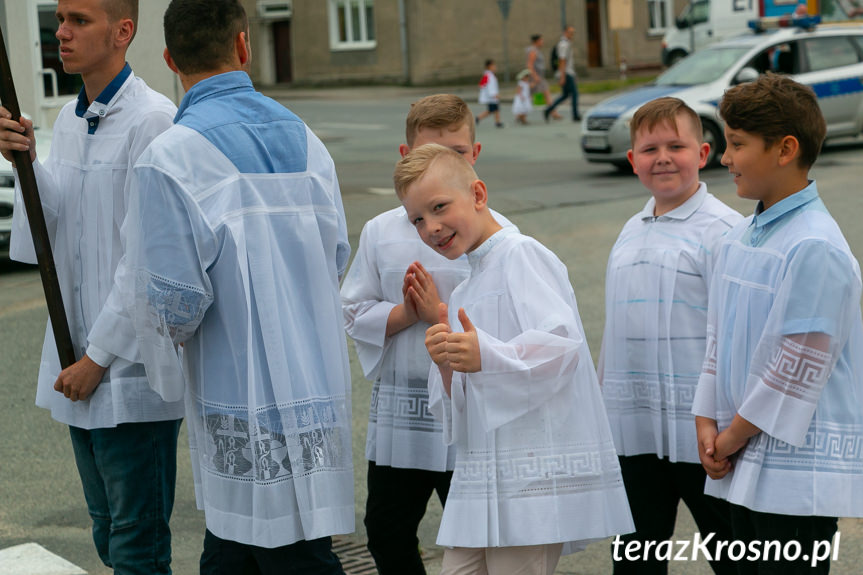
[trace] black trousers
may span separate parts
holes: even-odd
[[[200,562],[200,575],[344,575],[339,559],[333,552],[331,537],[326,537],[308,541],[299,541],[293,544],[272,548],[259,547],[222,539],[207,530],[205,534],[204,547]]]
[[[833,517],[809,516],[793,516],[753,511],[740,505],[730,504],[732,530],[735,539],[746,543],[748,548],[750,541],[758,541],[761,549],[765,548],[764,542],[777,541],[785,548],[787,543],[796,541],[799,545],[800,555],[796,561],[786,561],[783,553],[768,552],[766,557],[762,556],[760,561],[741,561],[737,563],[739,575],[801,575],[828,574],[830,566],[830,553],[825,559],[812,566],[812,558],[815,542],[830,542],[838,529],[838,519]],[[792,548],[788,547],[790,553]]]
[[[648,560],[627,561],[623,552],[626,542],[641,541],[642,559],[646,541],[653,541],[652,552],[658,543],[669,539],[673,536],[679,502],[681,498],[689,509],[703,539],[713,532],[713,538],[707,548],[712,551],[717,541],[731,539],[730,512],[728,502],[703,494],[706,474],[701,464],[679,462],[673,463],[666,458],[661,459],[653,454],[619,457],[626,491],[634,521],[636,532],[619,537],[624,543],[617,553],[623,560],[614,562],[613,575],[663,575],[667,573],[668,561],[658,560],[655,553],[648,553]],[[713,572],[722,575],[736,575],[737,570],[731,561],[710,562]]]
[[[374,461],[369,461],[367,480],[368,496],[364,521],[368,539],[368,548],[381,575],[426,575],[419,551],[419,542],[416,534],[420,522],[425,513],[428,502],[433,492],[437,492],[441,504],[445,504],[452,475],[452,471],[438,472],[414,469],[404,469],[376,465]]]

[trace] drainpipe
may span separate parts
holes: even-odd
[[[405,4],[405,0],[399,0],[398,4],[399,16],[400,39],[402,60],[403,81],[405,85],[411,85],[411,78],[409,52],[406,9]]]

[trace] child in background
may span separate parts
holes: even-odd
[[[790,562],[778,552],[738,564],[739,573],[828,574],[831,553],[815,554],[835,536],[838,516],[863,517],[863,325],[860,312],[861,280],[859,266],[840,230],[819,196],[815,181],[809,179],[809,170],[816,159],[827,131],[814,91],[784,76],[769,74],[727,90],[720,104],[727,144],[722,160],[734,177],[739,196],[758,201],[754,214],[728,232],[719,250],[709,296],[707,353],[694,400],[699,452],[708,476],[705,493],[729,500],[733,538],[744,543],[778,541],[786,550],[793,541],[802,548],[799,558]]]
[[[467,254],[471,268],[470,277],[453,291],[449,308],[441,303],[438,322],[426,332],[426,346],[435,364],[429,379],[430,410],[443,421],[446,441],[456,445],[456,466],[437,542],[446,547],[441,575],[476,573],[552,575],[562,551],[569,552],[580,542],[632,530],[632,522],[594,370],[566,268],[547,248],[512,228],[502,228],[488,209],[486,187],[463,157],[441,146],[430,144],[415,149],[398,163],[394,175],[395,189],[422,241],[450,260]],[[459,324],[464,330],[460,333],[451,330]]]
[[[504,124],[500,122],[499,101],[499,85],[495,74],[496,70],[496,63],[491,58],[485,61],[485,70],[480,82],[478,103],[487,105],[487,110],[476,116],[476,125],[483,119],[494,113],[496,127],[503,128]]]
[[[626,223],[610,253],[606,278],[606,323],[600,360],[600,382],[637,532],[621,537],[622,542],[641,541],[643,550],[650,541],[653,547],[673,536],[679,502],[683,498],[704,538],[713,533],[713,542],[730,539],[728,503],[704,494],[705,472],[698,457],[692,402],[706,347],[708,289],[713,269],[713,258],[722,237],[742,216],[709,193],[706,184],[699,181],[699,169],[705,165],[709,151],[698,115],[680,99],[665,97],[648,102],[637,111],[630,124],[632,146],[627,156],[642,184],[652,195],[643,209]],[[649,553],[648,560],[629,561],[621,549],[613,550],[614,574],[667,574],[668,560]],[[732,563],[711,562],[715,573],[737,573]]]
[[[531,74],[529,70],[525,69],[520,72],[516,77],[518,81],[515,96],[514,96],[512,109],[517,123],[528,125],[527,116],[532,110],[531,91],[530,78]]]
[[[421,575],[425,573],[418,547],[417,530],[433,492],[445,504],[455,458],[454,450],[444,443],[441,424],[427,410],[430,360],[424,346],[425,329],[437,321],[437,307],[470,272],[466,258],[448,260],[420,241],[402,206],[370,219],[362,229],[357,252],[341,291],[346,332],[354,339],[364,374],[373,384],[366,445],[368,493],[365,520],[369,549],[381,575]],[[424,97],[412,105],[406,120],[406,143],[398,148],[403,157],[411,148],[430,142],[439,143],[462,155],[472,165],[477,159],[482,146],[475,139],[475,124],[468,105],[458,96],[441,94]],[[494,215],[502,225],[513,225],[500,214]]]

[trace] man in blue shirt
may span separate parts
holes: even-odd
[[[350,248],[334,164],[322,143],[294,113],[255,91],[246,72],[249,63],[248,24],[244,10],[236,0],[173,0],[165,13],[166,63],[179,77],[186,91],[173,127],[153,142],[135,165],[130,193],[130,214],[126,234],[128,265],[123,280],[135,297],[128,305],[151,384],[165,398],[185,397],[198,504],[205,510],[207,529],[201,561],[201,574],[343,574],[329,537],[354,531],[354,514],[351,433],[350,380],[338,282],[347,265]],[[182,367],[175,347],[183,343]],[[182,370],[186,386],[175,384]]]

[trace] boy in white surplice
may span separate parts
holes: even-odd
[[[486,187],[463,157],[448,149],[434,144],[417,148],[398,163],[394,176],[396,190],[423,242],[451,260],[467,253],[471,276],[452,292],[449,309],[441,303],[438,323],[428,329],[425,342],[434,363],[429,381],[430,410],[443,420],[445,440],[456,445],[456,464],[437,542],[446,547],[441,575],[456,573],[553,573],[561,553],[572,550],[578,542],[631,531],[632,523],[599,388],[566,269],[560,260],[535,240],[497,223],[488,208]],[[450,330],[460,324],[464,332]]]
[[[829,556],[815,566],[808,559],[815,542],[830,542],[837,530],[837,516],[863,517],[863,358],[863,327],[860,309],[861,279],[859,266],[839,228],[817,193],[816,182],[807,178],[827,131],[814,91],[783,76],[769,75],[727,91],[718,109],[726,123],[727,148],[722,160],[734,177],[738,196],[759,201],[754,214],[733,228],[721,244],[709,295],[707,353],[693,404],[701,459],[709,477],[705,492],[730,501],[733,538],[744,543],[770,541],[802,547],[800,560],[778,562],[774,556],[755,562],[740,562],[739,573],[827,574],[830,565]]]
[[[665,97],[650,101],[637,110],[630,125],[632,148],[627,154],[639,181],[652,193],[643,210],[628,220],[610,253],[606,277],[606,321],[599,370],[600,383],[637,532],[621,538],[626,544],[637,541],[652,546],[673,537],[680,500],[684,500],[705,540],[713,533],[709,549],[730,538],[728,502],[703,494],[706,476],[698,456],[692,402],[706,347],[707,303],[714,254],[724,234],[743,217],[707,191],[707,185],[699,180],[699,171],[706,163],[709,152],[699,116],[680,99]],[[667,573],[669,560],[660,553],[633,558],[619,551],[613,551],[614,574],[657,575]],[[729,562],[710,562],[717,575],[736,573],[736,567]]]

